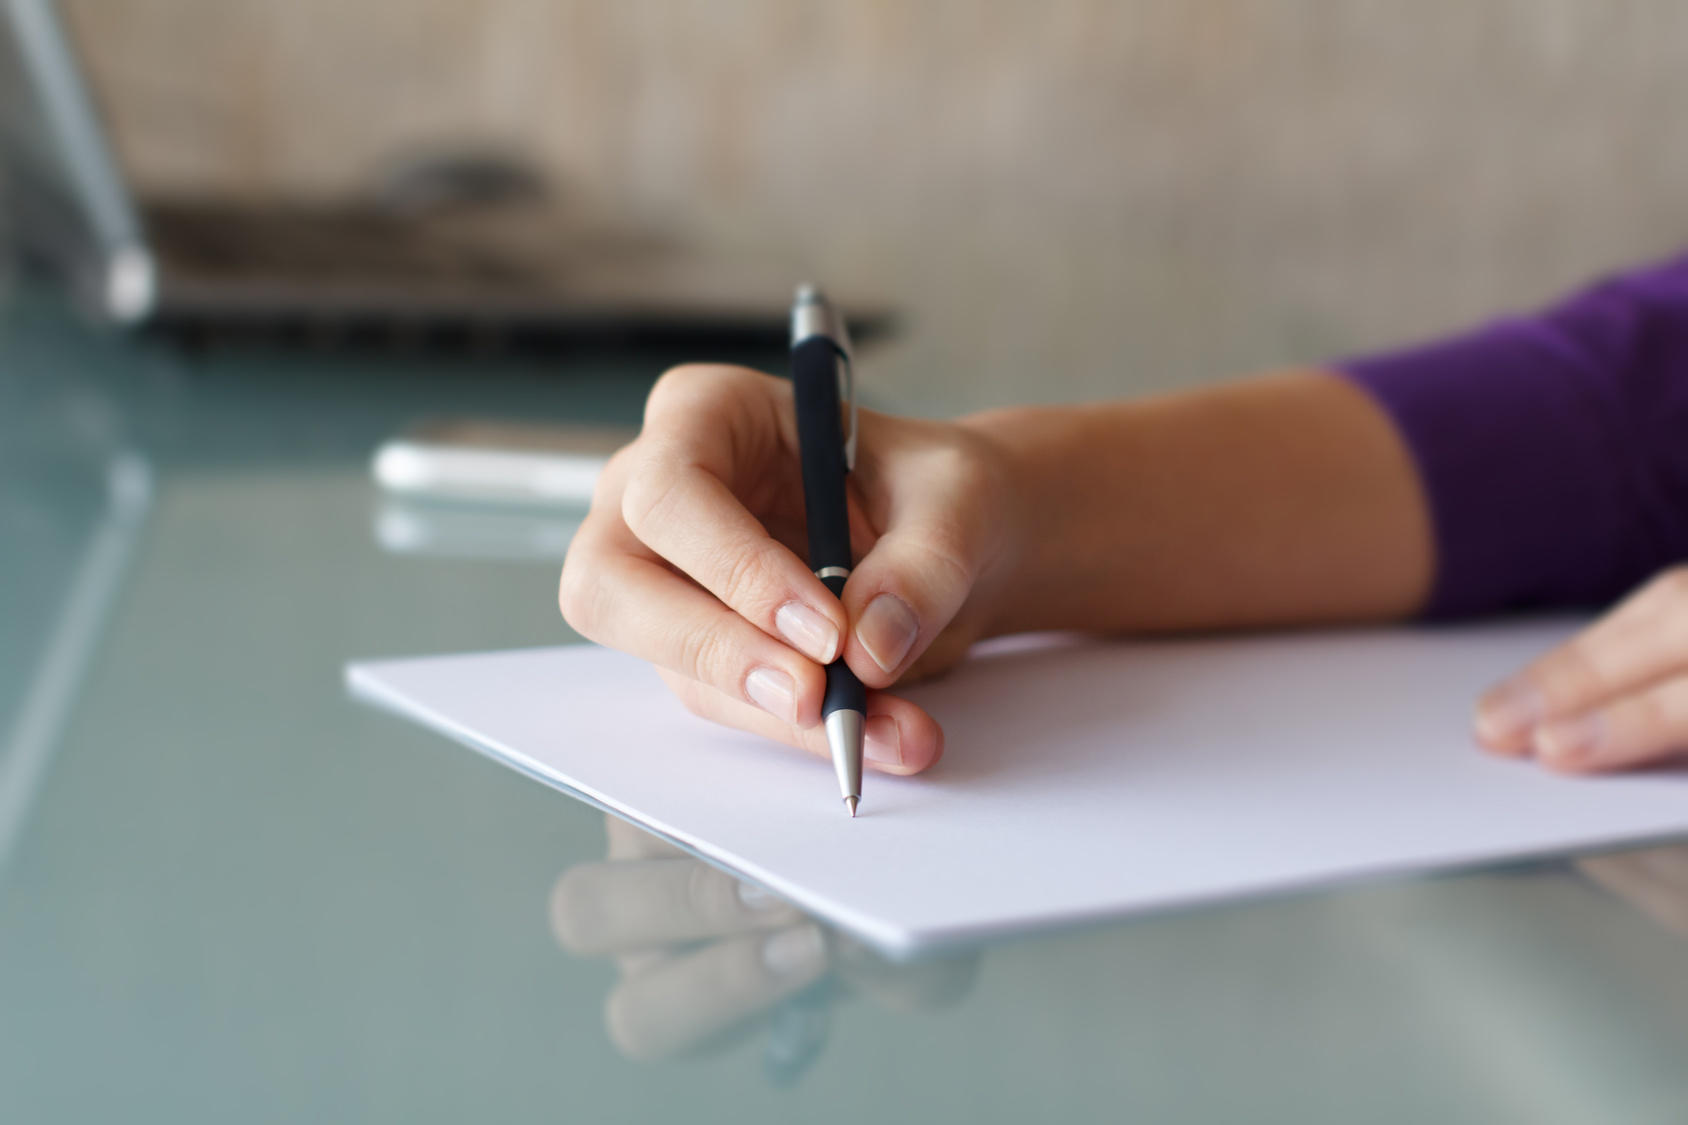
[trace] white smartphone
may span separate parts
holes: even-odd
[[[501,504],[583,507],[589,504],[600,474],[610,455],[636,437],[636,431],[620,428],[471,419],[438,419],[419,423],[378,448],[372,462],[373,477],[385,491],[405,496]]]

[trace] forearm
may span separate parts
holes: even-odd
[[[1389,420],[1363,392],[1333,374],[1299,372],[1138,402],[1066,408],[1020,408],[973,416],[962,423],[998,443],[1012,468],[1014,547],[986,592],[988,634],[1045,629],[1146,632],[1389,620],[1412,614],[1426,599],[1434,564],[1430,522],[1411,459]]]

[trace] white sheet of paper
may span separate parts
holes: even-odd
[[[945,725],[948,746],[941,764],[913,779],[868,772],[859,819],[844,815],[830,762],[700,721],[683,710],[645,663],[609,650],[582,646],[354,664],[346,673],[352,692],[443,732],[536,778],[568,788],[784,896],[810,912],[897,955],[1014,931],[1383,875],[1484,863],[1688,833],[1688,774],[1672,771],[1574,780],[1476,751],[1468,734],[1471,705],[1482,689],[1570,633],[1565,623],[1470,629],[1360,632],[1166,642],[1065,644],[976,655],[948,678],[907,692]]]

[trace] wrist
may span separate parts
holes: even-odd
[[[1012,407],[974,414],[958,420],[958,425],[986,443],[1000,483],[993,498],[1005,529],[1002,550],[979,584],[979,639],[997,635],[1074,627],[1060,606],[1064,572],[1072,560],[1083,555],[1082,532],[1087,523],[1073,516],[1074,499],[1081,491],[1072,479],[1082,458],[1076,444],[1081,438],[1083,408]]]

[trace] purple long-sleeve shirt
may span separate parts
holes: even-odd
[[[1607,280],[1538,315],[1506,320],[1445,342],[1336,365],[1386,410],[1407,443],[1429,499],[1438,565],[1425,617],[1446,618],[1546,606],[1606,605],[1666,566],[1688,560],[1688,256]]]

